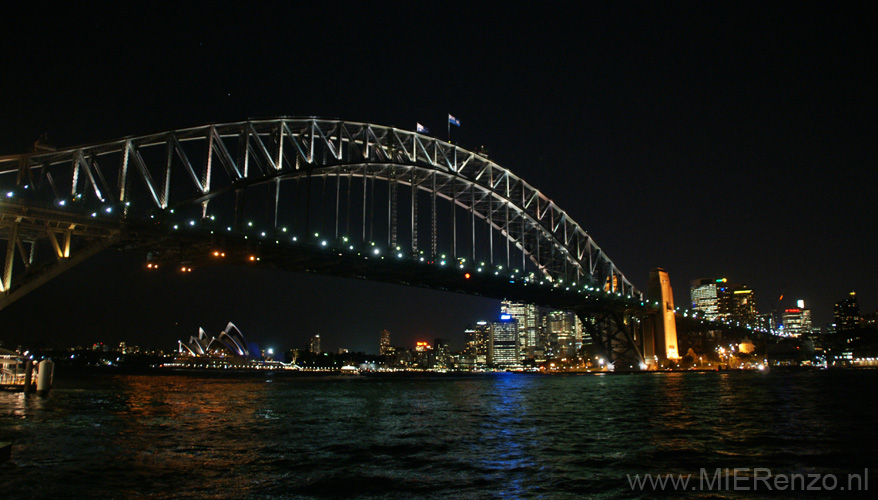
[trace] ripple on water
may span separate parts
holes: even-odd
[[[0,393],[0,440],[15,438],[13,461],[0,466],[0,479],[9,498],[71,497],[72,491],[85,491],[97,498],[415,498],[653,498],[661,495],[629,490],[626,474],[698,472],[700,468],[769,467],[784,471],[858,472],[868,465],[878,441],[869,406],[851,403],[878,397],[878,371],[751,376],[747,374],[662,374],[633,377],[544,377],[509,374],[468,378],[393,379],[364,377],[356,381],[273,376],[270,384],[260,377],[127,376],[57,380],[59,387],[43,400]],[[726,492],[710,492],[697,498],[727,498]]]

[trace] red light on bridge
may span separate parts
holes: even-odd
[[[471,274],[469,273],[465,273],[464,277],[466,278],[464,279],[469,279],[471,278]]]

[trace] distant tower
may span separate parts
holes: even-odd
[[[860,310],[855,292],[850,292],[849,296],[843,300],[835,304],[834,309],[834,318],[836,326],[836,331],[852,330],[858,328],[860,320]]]
[[[575,313],[566,311],[553,310],[546,313],[546,329],[549,346],[553,357],[575,357],[577,349],[577,342],[581,344],[581,325]]]
[[[519,343],[519,352],[521,360],[534,356],[534,352],[537,346],[538,338],[538,313],[536,305],[519,302],[514,302],[507,300],[502,300],[500,314],[507,314],[517,321],[518,325]]]
[[[755,292],[746,284],[729,284],[726,279],[717,280],[717,292],[718,318],[730,320],[752,325],[757,324],[758,314],[756,306]]]
[[[390,332],[386,329],[381,331],[379,343],[379,355],[386,355],[390,354],[391,349],[390,336]]]
[[[321,340],[319,334],[316,334],[311,337],[310,341],[309,352],[316,354],[321,354]]]
[[[491,325],[484,321],[479,321],[474,325],[468,326],[465,331],[465,351],[467,355],[473,357],[476,364],[483,365],[487,363],[490,339]]]
[[[718,287],[725,283],[726,279],[697,279],[690,282],[690,296],[692,309],[701,313],[706,320],[715,320],[719,314],[718,296],[717,291]]]
[[[492,323],[491,330],[491,341],[489,344],[488,363],[500,368],[506,368],[516,366],[520,366],[519,347],[518,322],[509,315],[501,315],[500,321]]]
[[[798,300],[796,308],[785,309],[782,315],[783,334],[786,336],[797,337],[805,336],[811,333],[812,328],[810,310],[805,308],[803,300]]]
[[[659,312],[654,321],[652,339],[648,334],[645,340],[644,356],[647,364],[655,364],[657,357],[659,362],[664,359],[676,359],[680,357],[677,345],[676,322],[672,290],[669,281],[668,273],[664,269],[656,268],[650,272],[647,290],[647,299],[651,302],[659,302]]]

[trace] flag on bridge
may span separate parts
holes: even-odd
[[[429,134],[429,129],[421,124],[420,123],[416,123],[416,131],[419,133]]]
[[[460,121],[450,114],[448,116],[449,124],[451,124],[459,127],[460,125]]]

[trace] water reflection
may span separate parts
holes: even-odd
[[[641,497],[626,489],[625,474],[698,472],[700,467],[773,467],[790,471],[859,472],[872,459],[868,452],[878,444],[870,408],[861,402],[878,396],[878,373],[857,372],[852,374],[779,375],[700,373],[594,376],[540,376],[501,374],[465,378],[429,377],[284,378],[278,377],[211,378],[187,376],[65,377],[47,399],[0,393],[0,440],[14,435],[14,462],[0,466],[2,485],[16,497],[69,497],[75,487],[94,497],[212,498],[219,497],[323,498],[352,497],[376,498]]]

